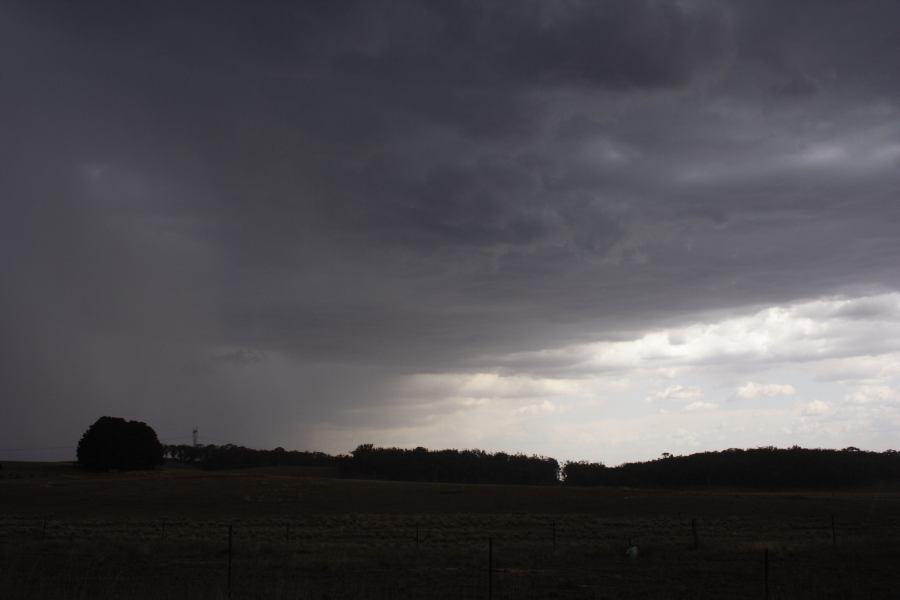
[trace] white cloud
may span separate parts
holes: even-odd
[[[876,404],[889,405],[900,403],[900,392],[887,386],[861,386],[844,397],[849,404],[858,405]]]
[[[815,371],[816,380],[827,382],[863,382],[874,384],[900,375],[900,352],[888,352],[881,354],[868,354],[830,359],[819,361],[812,365]]]
[[[547,415],[558,411],[558,407],[547,399],[542,402],[537,404],[531,404],[523,406],[515,410],[515,413],[519,415],[530,416]]]
[[[796,389],[791,384],[764,384],[752,382],[747,382],[737,388],[736,392],[739,397],[745,399],[751,399],[761,397],[790,396],[796,394]]]
[[[701,401],[696,401],[691,403],[684,407],[684,411],[691,412],[713,410],[718,408],[718,404]]]
[[[647,401],[674,400],[690,400],[703,397],[703,393],[701,389],[692,387],[686,387],[679,385],[673,385],[653,393],[647,397]]]
[[[831,407],[826,402],[819,400],[814,400],[804,405],[801,410],[801,414],[804,416],[822,416],[831,412]]]
[[[479,372],[427,373],[402,378],[395,390],[396,421],[406,424],[401,428],[373,429],[365,439],[385,444],[416,445],[426,438],[434,446],[476,447],[545,453],[563,460],[585,458],[611,463],[658,456],[662,452],[684,453],[701,450],[762,445],[885,448],[893,446],[900,427],[900,292],[859,298],[831,298],[760,309],[718,320],[647,331],[632,339],[581,344],[499,356],[483,361]],[[727,402],[734,397],[746,400],[770,398],[786,399],[776,404]]]
[[[571,393],[577,391],[577,383],[570,380],[535,377],[523,374],[506,376],[496,373],[481,372],[471,373],[419,374],[406,379],[402,392],[404,396],[419,397],[433,397],[450,396],[464,398],[530,398]]]
[[[764,368],[769,366],[877,356],[892,353],[900,353],[900,292],[855,298],[829,298],[783,306],[772,306],[749,314],[706,323],[695,323],[668,329],[649,331],[632,340],[585,344],[547,351],[521,353],[497,358],[497,363],[517,371],[530,372],[546,366],[556,372],[601,373],[619,373],[650,369],[694,368],[721,365],[733,368],[744,367]]]

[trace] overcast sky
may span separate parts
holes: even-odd
[[[896,0],[590,1],[55,2],[6,0],[0,8],[0,459],[70,458],[81,433],[102,414],[144,420],[168,443],[188,442],[196,424],[202,442],[346,452],[361,444],[483,448],[616,463],[674,453],[759,445],[898,448],[900,421],[900,4]]]

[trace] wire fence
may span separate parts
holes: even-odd
[[[259,598],[529,598],[706,597],[757,598],[892,598],[896,589],[895,565],[900,563],[900,516],[877,523],[817,517],[784,519],[760,517],[705,518],[701,517],[604,518],[593,515],[357,515],[315,515],[286,519],[191,520],[187,519],[94,519],[0,517],[0,596],[7,598],[101,598],[124,597]]]

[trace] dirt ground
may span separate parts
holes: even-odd
[[[85,474],[66,464],[4,463],[0,476],[0,599],[211,598],[626,598],[900,598],[900,492],[892,490],[766,492],[713,489],[671,490],[600,489],[379,482],[311,477],[309,470],[285,468],[221,472],[169,469],[145,473]],[[625,556],[631,543],[638,549],[636,559]]]

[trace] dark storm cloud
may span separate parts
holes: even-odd
[[[510,365],[503,355],[623,335],[690,315],[857,290],[896,288],[900,175],[900,109],[896,76],[900,16],[896,2],[620,2],[492,2],[118,3],[8,3],[0,10],[3,233],[3,380],[29,427],[57,414],[89,422],[100,409],[114,412],[126,398],[176,428],[224,405],[234,411],[256,397],[272,421],[340,420],[338,410],[383,399],[388,379],[399,373]],[[328,363],[341,382],[330,387],[311,367],[273,366],[281,355],[308,365]],[[228,367],[246,386],[227,384]]]

